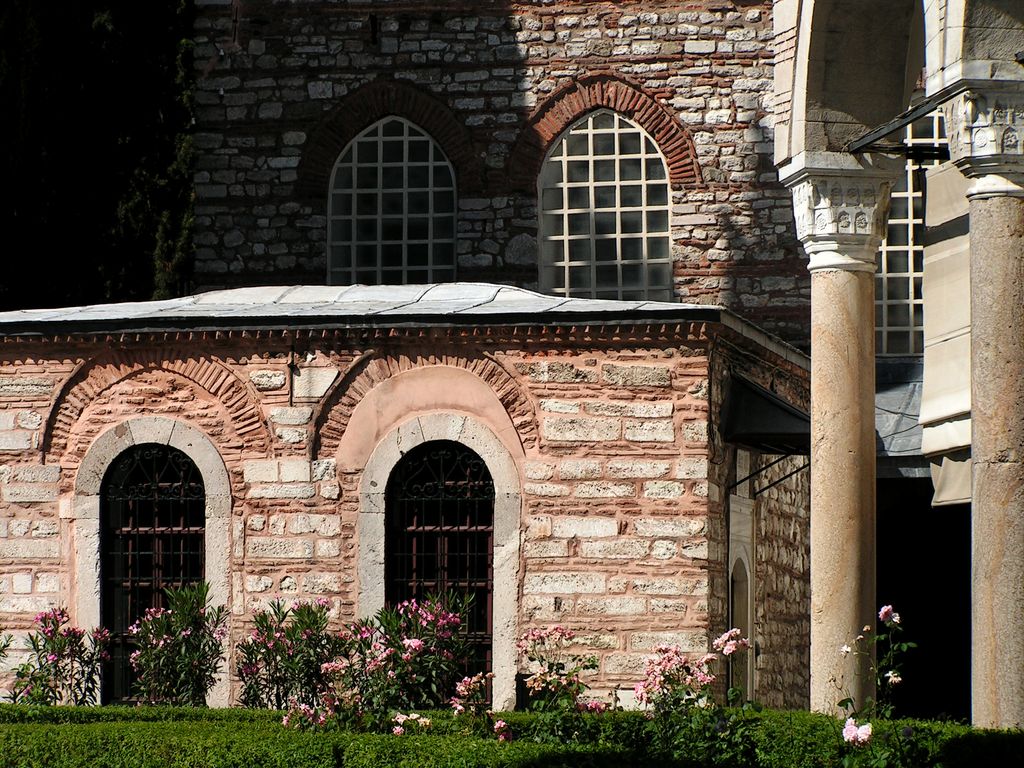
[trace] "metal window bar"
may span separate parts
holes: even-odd
[[[941,159],[923,159],[912,150],[908,155],[903,174],[893,187],[886,237],[880,245],[876,278],[875,304],[876,318],[876,353],[884,356],[919,355],[923,353],[923,319],[924,305],[922,291],[924,248],[924,175],[927,168],[940,165]],[[941,112],[936,110],[907,125],[905,143],[911,149],[918,147],[943,148],[947,146]]]
[[[390,606],[414,598],[451,591],[474,598],[464,631],[472,650],[463,672],[468,675],[492,670],[493,531],[494,484],[483,460],[465,446],[451,441],[434,441],[422,445],[406,454],[393,471],[386,490],[385,557],[385,599]]]
[[[389,116],[366,129],[345,148],[334,165],[328,197],[329,233],[328,283],[333,284],[420,284],[446,282],[455,280],[456,194],[454,170],[439,146],[426,132],[401,117]]]
[[[545,160],[539,179],[541,266],[540,282],[542,291],[570,297],[672,300],[672,266],[669,230],[670,196],[666,162],[651,137],[634,123],[609,110],[597,110],[578,121],[561,136]]]
[[[205,546],[205,493],[201,474],[186,453],[164,445],[144,444],[130,448],[118,456],[108,469],[101,491],[101,623],[111,631],[111,660],[104,665],[100,697],[104,703],[132,702],[134,676],[130,664],[132,644],[128,629],[147,609],[164,607],[164,590],[202,581],[204,574]]]

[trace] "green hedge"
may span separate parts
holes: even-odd
[[[579,740],[545,737],[550,722],[522,712],[503,715],[518,738],[509,744],[463,734],[464,722],[443,713],[430,713],[434,723],[429,734],[405,736],[336,732],[300,733],[280,726],[281,713],[240,709],[220,710],[142,707],[138,708],[34,708],[0,705],[0,768],[357,768],[571,768],[626,768],[655,765],[695,768],[829,768],[840,765],[849,748],[841,743],[839,722],[825,716],[805,712],[731,711],[745,755],[730,762],[714,746],[716,728],[726,728],[725,719],[705,718],[702,731],[692,725],[700,720],[680,718],[680,737],[668,753],[657,749],[650,722],[640,713],[613,713],[571,721]],[[873,745],[910,745],[913,751],[890,764],[922,768],[965,768],[983,765],[1014,765],[1024,753],[1024,731],[979,731],[963,725],[914,721],[875,722]]]

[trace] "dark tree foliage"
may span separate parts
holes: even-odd
[[[64,3],[42,0],[4,0],[0,5],[0,173],[8,202],[0,206],[0,309],[56,306],[179,295],[190,287],[192,203],[190,165],[192,0],[84,0]]]

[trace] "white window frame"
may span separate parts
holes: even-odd
[[[673,300],[671,224],[672,193],[666,159],[653,139],[640,125],[609,109],[598,109],[577,120],[559,136],[545,156],[537,182],[540,254],[540,288],[542,292],[570,297],[660,300]],[[639,260],[623,260],[622,244],[628,239],[639,239],[642,255]],[[627,180],[621,179],[621,160],[640,160],[640,178]],[[639,152],[622,151],[619,135],[637,132],[641,138]],[[592,137],[614,135],[614,152],[595,154]],[[623,187],[640,185],[642,197],[640,205],[623,205]],[[615,188],[615,205],[596,208],[596,189]],[[612,161],[615,169],[614,179],[595,179],[595,162]],[[570,137],[587,136],[588,154],[568,155]],[[588,161],[586,180],[570,181],[569,162]],[[598,234],[596,217],[601,214],[614,214],[615,232]],[[598,241],[616,242],[614,260],[597,260]],[[589,287],[572,288],[573,271],[590,266]],[[640,231],[623,232],[623,214],[640,212]],[[641,277],[641,287],[623,286],[623,271],[638,267]],[[590,255],[574,260],[569,253],[574,241],[588,241]],[[570,206],[568,198],[571,190],[585,190],[588,203],[581,206]],[[557,207],[547,206],[545,191],[562,189],[561,204]],[[589,216],[587,233],[572,233],[573,220]],[[609,114],[614,120],[612,128],[595,127],[594,120]],[[614,284],[599,279],[599,275],[614,268],[617,276]],[[661,240],[662,255],[652,256],[649,245],[652,240]],[[550,181],[551,162],[560,165],[560,179]],[[664,198],[661,202],[647,202],[653,191],[659,196],[663,192],[654,188],[663,188]],[[651,160],[660,164],[660,170],[649,178],[648,171]],[[652,280],[652,273],[662,272],[663,280]],[[650,225],[663,215],[663,227]],[[552,253],[561,250],[561,257]]]
[[[336,160],[330,176],[327,204],[327,284],[405,284],[451,282],[456,279],[458,211],[457,183],[453,167],[437,141],[424,129],[401,116],[389,115],[373,123],[348,143]],[[409,161],[410,141],[428,141],[427,159],[420,161]],[[401,139],[403,150],[401,161],[384,161],[385,143]],[[370,214],[358,212],[360,192],[376,194],[377,198],[376,210]],[[409,187],[410,169],[427,169],[428,178],[425,186]],[[414,194],[426,194],[427,208],[424,213],[410,213],[410,196]],[[376,183],[359,187],[359,169],[374,166]],[[400,212],[386,210],[383,194],[402,195]],[[359,241],[358,226],[361,221],[374,222],[375,235]],[[422,237],[412,237],[409,220],[425,220],[428,229]],[[384,185],[385,171],[401,171],[402,187]],[[359,147],[373,145],[376,140],[375,160],[360,162]],[[426,246],[426,263],[411,263],[412,246]],[[401,237],[384,239],[385,224],[395,225],[401,219]],[[445,168],[451,184],[437,184],[434,179],[438,168]],[[438,195],[450,197],[450,211],[437,211]],[[402,127],[401,135],[385,135],[385,126],[398,122]],[[375,248],[373,263],[360,262],[369,247]],[[340,174],[351,174],[351,184],[345,184]],[[385,248],[390,252],[385,259]]]

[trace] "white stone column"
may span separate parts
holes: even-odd
[[[966,90],[944,105],[952,161],[973,183],[969,189],[971,269],[972,489],[972,721],[982,727],[1024,727],[1024,153],[1024,83],[985,84],[981,90]]]
[[[866,625],[875,626],[875,557],[874,280],[876,253],[884,231],[892,174],[887,170],[861,166],[852,156],[827,153],[803,158],[800,167],[786,166],[779,172],[792,191],[798,235],[809,258],[811,277],[811,670],[811,708],[817,711],[836,713],[838,701],[851,695],[859,706],[875,692],[868,658],[841,654],[843,645],[852,644]]]

